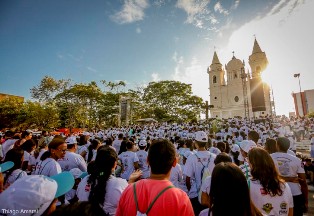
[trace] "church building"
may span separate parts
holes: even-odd
[[[233,55],[232,59],[223,67],[215,50],[211,65],[208,67],[207,72],[209,76],[210,104],[210,113],[212,118],[228,118],[237,116],[246,117],[257,117],[269,115],[269,117],[272,113],[274,103],[271,99],[270,90],[269,86],[265,83],[262,82],[261,73],[266,69],[268,62],[265,52],[262,51],[256,39],[255,39],[252,53],[249,57],[249,63],[251,71],[245,69],[245,62],[238,59]]]

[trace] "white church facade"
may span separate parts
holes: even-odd
[[[261,73],[266,69],[268,62],[265,52],[262,51],[256,39],[255,39],[252,53],[249,57],[249,62],[251,72],[245,70],[245,62],[238,59],[233,55],[232,59],[223,67],[215,50],[211,65],[208,67],[207,72],[209,76],[210,104],[210,114],[212,118],[229,118],[237,116],[246,117],[256,117],[270,115],[272,114],[273,101],[271,100],[270,89],[268,85],[261,80]]]

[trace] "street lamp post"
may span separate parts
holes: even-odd
[[[302,113],[304,117],[303,103],[302,100],[301,86],[300,81],[300,73],[296,74],[294,74],[294,78],[298,78],[299,83],[300,97],[301,103]],[[300,117],[300,113],[299,111],[299,115]]]

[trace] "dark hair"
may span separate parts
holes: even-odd
[[[81,134],[80,139],[78,145],[82,146],[83,145],[87,144],[88,138],[88,136],[82,135]]]
[[[261,148],[256,147],[258,148],[254,148],[249,151],[248,156],[250,163],[252,167],[251,172],[253,179],[259,180],[264,189],[269,193],[272,197],[277,195],[280,196],[284,193],[283,192],[280,186],[284,183],[283,182],[279,177],[279,175],[276,167],[273,160],[267,151]]]
[[[26,130],[22,132],[21,137],[22,139],[26,137],[32,133],[31,131],[27,130]]]
[[[65,143],[65,140],[62,138],[55,137],[55,139],[54,137],[50,143],[49,142],[48,148],[49,150],[43,153],[40,159],[40,160],[44,161],[46,159],[51,156],[51,149],[56,149],[61,145]]]
[[[123,134],[121,133],[118,134],[118,139],[122,139],[123,138]]]
[[[88,148],[88,155],[87,162],[88,164],[91,160],[93,156],[93,150],[97,150],[95,149],[97,148],[99,144],[101,144],[99,140],[97,139],[93,139],[91,142],[91,143]]]
[[[195,142],[196,142],[198,147],[201,148],[205,147],[207,144],[207,142],[200,142],[195,140]]]
[[[278,150],[282,151],[287,152],[288,148],[289,150],[290,144],[290,140],[288,138],[284,137],[279,137],[277,140],[277,144]]]
[[[225,151],[228,155],[229,154],[231,150],[230,147],[229,143],[226,141],[224,141],[225,145],[226,149],[225,147]]]
[[[167,174],[171,169],[173,164],[176,159],[176,152],[174,146],[169,140],[165,139],[156,139],[151,145],[148,154],[148,161],[151,168],[151,172],[154,174]]]
[[[94,166],[88,179],[88,183],[91,184],[91,189],[89,197],[89,201],[94,204],[98,204],[103,205],[104,201],[105,201],[106,187],[107,182],[112,173],[112,170],[116,161],[117,161],[118,157],[116,153],[112,148],[108,147],[106,148],[99,148],[97,152],[97,155],[95,161],[93,165]]]
[[[124,139],[121,143],[119,153],[118,152],[119,156],[122,152],[126,152],[127,150],[127,141],[125,140]]]
[[[225,152],[226,148],[226,144],[223,142],[218,142],[216,145],[216,146],[221,152]]]
[[[24,155],[24,150],[21,148],[14,148],[10,150],[9,150],[6,155],[4,161],[4,162],[11,161],[14,163],[14,166],[9,170],[7,172],[4,179],[4,185],[5,185],[8,178],[12,173],[13,171],[17,169],[21,169],[22,165],[22,159]]]
[[[230,156],[224,152],[223,152],[219,154],[218,154],[215,159],[214,162],[215,165],[219,164],[217,163],[226,162],[232,162],[232,160]]]
[[[232,163],[226,163],[222,162],[222,163],[217,164],[214,168],[211,181],[210,194],[209,194],[212,206],[212,212],[213,216],[228,215],[250,216],[253,215],[262,215],[258,210],[251,205],[250,195],[248,185],[245,177],[243,173],[240,168],[236,165]],[[228,207],[226,209],[226,203],[228,203]],[[232,184],[229,183],[232,182]]]
[[[231,151],[230,152],[230,153],[233,158],[234,163],[239,166],[240,164],[240,162],[238,158],[240,154],[240,152],[236,151],[235,152]]]
[[[265,150],[270,154],[277,152],[277,147],[276,140],[271,138],[270,138],[266,140],[265,146]]]
[[[25,151],[30,152],[36,144],[34,140],[32,139],[28,139],[30,140],[26,140],[20,147]]]
[[[108,137],[110,138],[107,138],[106,142],[105,140],[106,145],[112,145],[113,141],[112,138]]]
[[[194,147],[193,146],[193,141],[191,139],[187,139],[185,143],[185,144],[187,147],[188,148],[189,148],[192,152]]]
[[[67,205],[63,205],[55,210],[56,211],[52,212],[51,216],[56,216],[71,215],[75,215],[94,216],[105,216],[107,215],[101,207],[97,204],[85,201],[81,201],[83,202],[78,202],[71,204]]]
[[[129,141],[126,143],[126,147],[128,150],[133,148],[134,144],[132,141]]]
[[[248,135],[249,138],[256,143],[257,143],[259,139],[259,134],[255,131],[253,130],[249,132]]]

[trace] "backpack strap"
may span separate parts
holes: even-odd
[[[147,215],[148,213],[151,209],[158,198],[167,190],[174,187],[173,185],[170,185],[168,186],[158,193],[158,194],[150,204],[145,214]],[[136,183],[134,183],[133,186],[134,199],[136,204],[136,210],[139,211],[138,205],[138,201],[136,191]]]
[[[195,154],[195,155],[200,162],[203,166],[204,168],[205,166],[202,162],[200,158],[198,157],[196,153]]]
[[[154,199],[150,205],[149,206],[146,212],[146,216],[151,209],[157,199],[167,190],[174,187],[173,185],[169,185],[169,186],[165,188],[160,192],[158,194]]]
[[[138,211],[139,210],[138,205],[138,201],[136,191],[136,183],[133,184],[133,189],[134,197],[136,205],[136,210]]]

